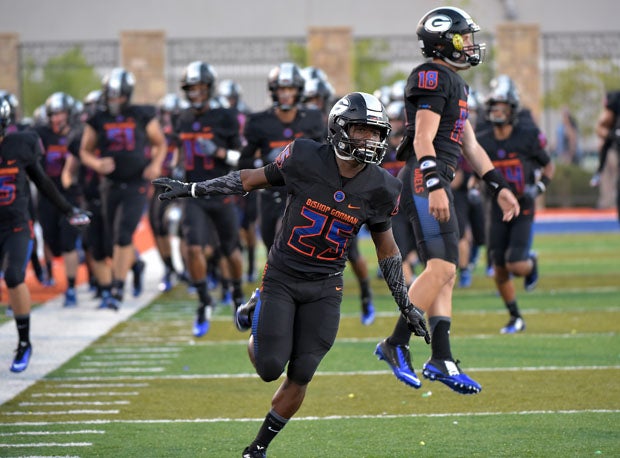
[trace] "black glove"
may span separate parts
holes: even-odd
[[[170,200],[183,197],[191,197],[191,184],[183,182],[166,177],[159,177],[151,181],[153,185],[162,187],[166,191],[158,195],[159,200],[164,201]]]
[[[525,187],[524,194],[525,195],[533,199],[537,197],[545,191],[545,186],[541,182],[537,182],[537,183],[532,185],[528,185]]]
[[[414,153],[413,146],[413,137],[405,135],[396,149],[396,159],[400,161],[406,161]]]
[[[73,207],[67,214],[66,216],[71,226],[85,226],[89,225],[91,221],[92,213],[88,211],[80,209],[79,207]]]
[[[409,330],[417,336],[424,337],[425,342],[429,345],[431,341],[431,337],[426,326],[426,323],[422,312],[411,304],[409,304],[406,308],[401,310],[402,315],[406,319],[408,326]]]
[[[206,157],[210,157],[214,155],[217,151],[218,147],[214,142],[208,139],[202,138],[198,138],[196,141],[200,153],[204,154]]]

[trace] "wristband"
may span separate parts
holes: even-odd
[[[195,192],[196,188],[196,184],[195,182],[191,184],[190,189],[190,193],[191,197],[195,198],[197,197]]]
[[[431,192],[442,188],[438,173],[437,172],[437,166],[436,157],[428,155],[420,158],[419,163],[419,167],[424,179],[426,188],[428,192]]]
[[[491,169],[491,170],[484,174],[482,178],[485,182],[492,192],[496,197],[503,188],[509,188],[508,184],[500,172],[495,169]]]
[[[537,184],[541,192],[541,194],[545,192],[548,186],[551,181],[551,179],[545,175],[543,175],[540,180]]]

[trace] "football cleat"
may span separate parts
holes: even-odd
[[[226,306],[231,306],[233,303],[232,292],[229,290],[227,290],[222,292],[221,305]]]
[[[500,334],[512,334],[524,331],[526,327],[524,321],[521,317],[515,318],[517,317],[511,317],[511,318],[507,325],[500,330]]]
[[[17,373],[23,372],[28,366],[32,352],[32,347],[30,343],[25,344],[20,342],[16,350],[16,355],[12,364],[9,371]]]
[[[458,365],[460,361],[446,360],[438,360],[430,358],[423,366],[423,376],[432,381],[439,381],[443,383],[453,390],[461,394],[476,394],[480,392],[482,388],[480,384],[469,377],[461,371]]]
[[[534,290],[537,284],[539,276],[538,273],[537,256],[535,252],[530,253],[530,258],[533,263],[532,269],[530,273],[524,277],[524,289],[529,292]]]
[[[117,298],[111,295],[109,291],[107,291],[102,294],[102,299],[97,309],[109,309],[117,311],[120,309],[120,303]]]
[[[458,287],[461,288],[470,288],[472,284],[472,274],[471,270],[469,268],[461,270],[460,269],[459,276],[459,280]]]
[[[143,290],[145,263],[145,262],[139,258],[132,267],[133,277],[133,297],[137,297],[141,295]]]
[[[248,302],[242,305],[236,310],[234,319],[236,327],[240,331],[246,331],[250,329],[252,325],[252,316],[256,307],[260,302],[260,290],[256,288]]]
[[[202,306],[199,306],[197,317],[193,325],[193,335],[196,337],[201,337],[208,333],[210,326],[210,322],[212,314],[213,308],[212,306],[204,306],[204,316],[201,312]]]
[[[369,301],[365,308],[363,306],[361,317],[361,323],[365,326],[369,326],[374,323],[376,315],[374,305],[370,302]]]
[[[158,286],[158,290],[161,292],[167,292],[171,290],[173,286],[172,283],[172,272],[168,270],[167,269],[163,277]]]
[[[415,372],[411,363],[409,348],[407,345],[391,345],[386,338],[378,343],[374,352],[378,359],[386,361],[391,368],[396,378],[407,385],[417,389],[421,387],[421,383]]]
[[[68,288],[66,292],[65,293],[65,299],[63,305],[65,307],[73,307],[77,306],[77,298],[75,288]]]
[[[249,446],[244,449],[244,450],[242,454],[242,458],[266,458],[267,454],[266,453],[266,447],[257,446],[250,448]]]

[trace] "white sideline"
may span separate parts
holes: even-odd
[[[157,286],[163,274],[163,265],[155,248],[140,254],[146,265],[143,294],[138,298],[133,298],[131,292],[131,273],[126,285],[125,300],[119,312],[108,310],[97,310],[99,300],[91,299],[92,293],[88,292],[85,285],[78,286],[78,307],[66,309],[62,306],[64,295],[59,296],[36,308],[31,315],[31,340],[33,347],[33,354],[28,368],[22,373],[11,373],[9,368],[14,356],[14,350],[17,344],[17,333],[13,319],[0,327],[0,407],[5,403],[59,367],[119,323],[126,320],[153,300],[159,293]]]

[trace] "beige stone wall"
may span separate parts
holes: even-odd
[[[327,75],[330,82],[339,96],[349,93],[353,90],[353,80],[352,73],[353,55],[354,49],[352,31],[350,27],[312,27],[308,29],[307,49],[309,65],[322,69]]]
[[[5,90],[18,96],[20,94],[19,71],[19,36],[15,33],[0,33],[0,67],[2,70],[0,73],[0,89]]]
[[[136,78],[136,85],[132,99],[132,103],[155,103],[166,94],[165,66],[166,62],[166,39],[164,31],[122,31],[120,37],[120,45],[121,61],[120,65],[134,74]]]
[[[519,89],[522,107],[530,108],[536,120],[540,123],[542,110],[541,87],[541,72],[539,66],[540,44],[540,27],[536,24],[502,23],[497,26],[495,46],[496,74],[506,74],[511,77]]]

